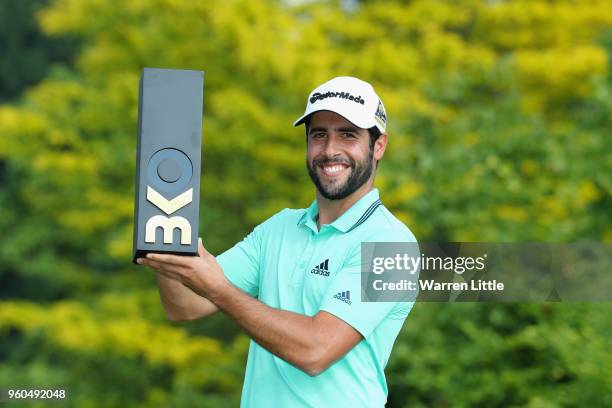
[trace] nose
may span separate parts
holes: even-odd
[[[332,135],[328,135],[330,136],[326,138],[326,141],[324,147],[324,151],[327,157],[333,157],[338,154],[339,148],[339,146],[337,142],[335,137]]]

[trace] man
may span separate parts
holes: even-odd
[[[162,301],[170,320],[194,320],[220,310],[237,322],[251,338],[241,404],[246,407],[383,407],[388,393],[383,371],[397,335],[413,303],[361,302],[361,242],[416,242],[413,234],[382,205],[377,191],[373,186],[377,164],[383,157],[387,143],[386,114],[382,102],[370,84],[353,77],[337,77],[316,88],[309,96],[305,113],[293,125],[305,124],[307,144],[307,169],[316,187],[316,199],[308,209],[285,209],[258,226],[241,242],[216,258],[207,252],[200,240],[198,257],[152,254],[138,261],[156,270]]]

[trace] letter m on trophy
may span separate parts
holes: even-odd
[[[138,136],[137,141],[133,251],[133,261],[151,252],[196,255],[199,219],[203,97],[204,72],[200,71],[145,68],[140,80]]]

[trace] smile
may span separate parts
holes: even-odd
[[[341,164],[335,163],[334,164],[330,164],[318,166],[321,170],[324,175],[328,177],[332,177],[336,176],[340,174],[349,167],[349,166],[345,164]]]

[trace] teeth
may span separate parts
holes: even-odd
[[[334,165],[332,166],[325,166],[324,168],[325,172],[330,173],[337,173],[343,170],[343,166],[339,165]]]

